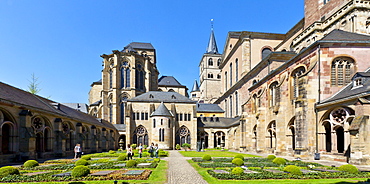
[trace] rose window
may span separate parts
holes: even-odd
[[[340,109],[335,110],[331,112],[331,120],[337,123],[342,123],[347,117],[347,112],[344,108],[340,108]]]
[[[185,127],[181,127],[179,133],[180,136],[186,136],[188,133],[188,129]]]

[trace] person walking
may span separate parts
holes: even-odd
[[[75,156],[74,159],[81,158],[82,149],[81,148],[80,144],[76,144],[75,148],[74,149]]]
[[[139,152],[138,150],[139,156],[139,158],[143,158],[142,157],[143,148],[142,143],[140,143],[138,148]]]
[[[159,150],[158,144],[156,144],[154,148],[155,153],[155,157],[158,158],[158,154]]]
[[[127,156],[128,160],[132,160],[133,153],[132,150],[130,143],[129,145],[128,143],[127,148]]]

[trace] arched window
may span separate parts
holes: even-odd
[[[208,63],[209,66],[213,66],[213,59],[211,58],[209,58]]]
[[[220,66],[221,62],[221,59],[218,59],[217,62],[217,66]]]
[[[354,66],[354,60],[348,57],[338,57],[337,59],[336,57],[332,63],[331,70],[331,85],[334,86],[342,86],[347,84],[351,82],[351,78],[355,71]]]
[[[141,125],[139,125],[134,132],[133,137],[133,143],[135,144],[139,144],[141,143],[143,145],[149,145],[148,137],[148,133],[145,127]]]
[[[272,83],[269,88],[269,106],[272,107],[276,106],[278,103],[280,99],[280,90],[278,86],[278,81],[277,83],[276,81]]]
[[[111,68],[109,71],[109,88],[112,89],[113,81],[113,72]]]
[[[229,99],[230,99],[229,104],[230,102],[230,117],[234,116],[233,115],[233,103],[232,96],[230,96]]]
[[[109,122],[112,123],[113,123],[113,105],[111,102],[109,105]]]
[[[125,105],[127,101],[127,97],[123,97],[120,104],[120,108],[121,120],[121,124],[125,124]]]
[[[274,121],[270,122],[267,128],[267,134],[268,132],[267,140],[268,138],[267,143],[268,143],[267,147],[270,148],[276,148],[276,123],[277,122]]]
[[[230,63],[230,67],[229,71],[230,75],[229,73],[230,77],[230,88],[232,85],[233,80],[232,77],[232,63]]]
[[[225,91],[227,91],[227,72],[225,72],[225,81],[224,79],[225,83]]]
[[[269,55],[271,52],[272,54],[272,50],[268,48],[264,48],[262,51],[262,57],[261,55],[262,58],[260,59],[263,59]]]
[[[235,63],[235,82],[239,81],[238,80],[238,58],[236,58]]]
[[[302,76],[305,72],[306,71],[304,67],[300,67],[298,68],[292,72],[292,78],[293,82],[292,85],[293,91],[292,89],[293,94],[293,98],[300,98],[304,97],[305,93],[305,91],[304,87],[305,81],[303,77]]]
[[[144,90],[145,82],[145,72],[143,70],[142,65],[138,64],[137,67],[135,74],[136,72],[136,88],[138,88],[140,90]]]
[[[213,74],[211,73],[209,73],[208,76],[208,78],[213,78]]]
[[[121,88],[126,88],[130,87],[130,69],[128,63],[129,62],[124,61],[126,62],[123,62],[121,69]]]
[[[238,104],[239,106],[238,102],[239,104],[238,99],[238,92],[235,92],[235,112],[237,116],[238,114]]]
[[[153,119],[153,128],[157,127],[156,126],[156,119]]]
[[[253,99],[252,102],[253,103],[252,106],[252,112],[255,113],[257,112],[258,104],[258,100],[259,100],[256,94],[254,94],[252,98]]]
[[[217,76],[217,79],[221,79],[221,75],[219,73]]]
[[[217,131],[219,132],[215,132],[214,135],[214,147],[225,147],[225,133],[221,131]]]
[[[176,134],[176,141],[175,139],[176,144],[180,144],[181,145],[185,143],[191,144],[191,138],[190,136],[191,134],[189,130],[186,126],[182,125],[184,126],[181,126],[178,130]]]

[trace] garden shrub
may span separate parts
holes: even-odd
[[[182,146],[184,149],[185,147],[185,151],[187,149],[191,149],[190,148],[191,145],[187,143],[183,143]]]
[[[286,160],[283,158],[278,157],[274,159],[273,162],[274,163],[280,165],[285,165],[286,164]]]
[[[142,152],[142,157],[149,157],[150,155],[150,153],[146,152]]]
[[[238,166],[242,166],[244,163],[244,161],[243,160],[239,158],[236,158],[232,160],[232,163]]]
[[[159,151],[158,154],[158,156],[163,157],[168,157],[168,151]]]
[[[89,155],[85,155],[80,158],[86,160],[91,160],[91,156]]]
[[[233,157],[235,158],[239,158],[243,160],[244,162],[244,156],[240,154],[238,154]]]
[[[137,164],[138,163],[134,160],[130,160],[126,163],[126,167],[135,167]]]
[[[134,151],[136,149],[137,145],[138,144],[131,144],[131,147]]]
[[[288,172],[292,174],[298,175],[302,175],[302,171],[300,171],[299,167],[298,167],[294,165],[290,165],[286,166],[283,170],[286,172]]]
[[[244,171],[243,169],[239,167],[234,167],[236,168],[232,169],[232,174],[235,174],[239,175],[245,172]]]
[[[117,159],[117,161],[122,161],[126,160],[127,155],[125,154],[120,155]]]
[[[203,156],[202,159],[206,161],[208,161],[212,160],[212,157],[209,155],[207,154]]]
[[[76,166],[72,171],[71,175],[74,177],[79,177],[88,176],[86,175],[90,174],[90,170],[87,166],[79,165],[80,166]]]
[[[268,155],[267,158],[269,160],[273,160],[277,157],[274,155]]]
[[[1,167],[0,170],[0,177],[4,177],[8,175],[18,175],[20,174],[18,169],[12,166],[3,166],[5,167]]]
[[[157,163],[160,162],[160,158],[156,158],[152,161]]]
[[[175,148],[176,150],[180,150],[181,148],[180,144],[176,144]]]
[[[77,166],[82,166],[80,165],[84,166],[88,165],[88,161],[84,159],[81,159],[75,162],[76,167]]]
[[[354,174],[360,173],[359,172],[359,171],[357,167],[350,164],[346,164],[346,165],[339,166],[338,169],[338,170],[348,172]]]
[[[109,150],[109,154],[115,154],[116,152],[117,151]]]
[[[38,166],[40,164],[35,160],[29,160],[25,162],[23,166],[27,168],[30,168]]]

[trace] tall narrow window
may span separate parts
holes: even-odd
[[[225,99],[225,106],[224,104],[225,108],[225,116],[228,117],[228,106],[227,99]]]
[[[352,76],[355,72],[353,59],[352,59],[348,57],[338,57],[337,59],[336,57],[332,63],[331,70],[331,85],[334,86],[341,86],[346,85],[351,82],[351,78]]]
[[[121,118],[121,124],[125,124],[125,104],[127,100],[127,97],[123,97],[121,101],[121,105],[120,108],[121,112],[120,110]]]
[[[235,112],[237,116],[238,114],[238,102],[239,104],[238,99],[238,92],[235,92]]]
[[[239,81],[238,80],[238,58],[236,58],[235,65],[235,82]]]
[[[111,70],[109,70],[109,88],[112,89],[113,79],[113,71]]]
[[[278,83],[276,82],[274,82],[270,85],[269,90],[269,103],[270,107],[273,107],[277,105],[279,101],[280,92],[279,90]]]
[[[230,71],[229,69],[230,77],[230,88],[232,85],[233,80],[232,77],[232,63],[230,63]]]
[[[125,80],[126,78],[125,82],[126,84],[125,85],[126,89],[128,87],[130,87],[130,68],[126,68],[125,72],[126,76]]]
[[[153,119],[153,128],[157,127],[156,126],[156,119]]]
[[[293,97],[296,98],[303,97],[305,91],[304,86],[304,78],[301,76],[305,73],[305,69],[304,67],[300,67],[298,68],[292,72],[293,84]]]
[[[213,66],[213,59],[211,58],[209,58],[208,63],[209,66]]]
[[[230,98],[230,103],[229,101],[230,105],[230,117],[233,117],[233,103],[232,96],[228,97]]]
[[[227,91],[227,72],[225,72],[225,81],[224,79],[225,83],[225,91]]]
[[[220,66],[221,62],[221,59],[218,59],[217,62],[217,66]]]
[[[109,107],[109,120],[111,124],[113,121],[113,106],[110,102]]]

